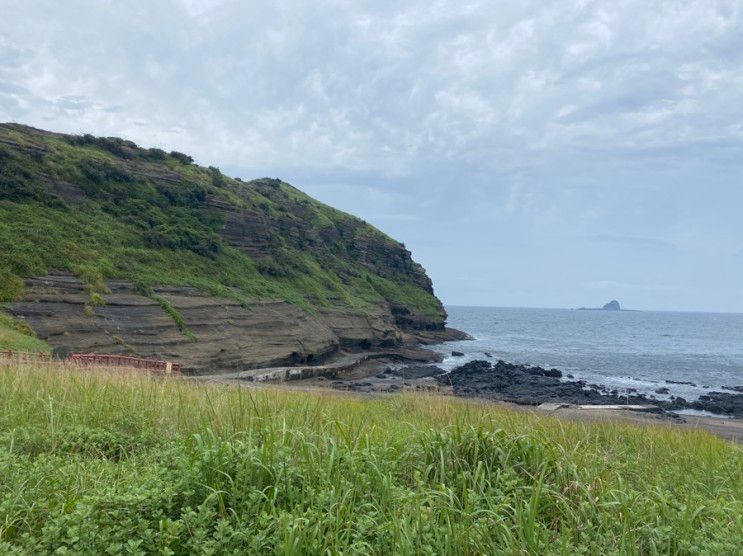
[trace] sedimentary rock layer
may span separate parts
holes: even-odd
[[[70,274],[59,273],[42,278],[27,279],[25,299],[11,305],[12,313],[28,322],[40,338],[57,348],[67,348],[81,352],[131,353],[146,357],[166,358],[182,363],[187,371],[193,372],[244,369],[276,365],[318,362],[342,349],[366,349],[395,345],[402,339],[392,316],[381,307],[377,313],[362,313],[340,308],[326,308],[310,314],[284,301],[259,300],[244,306],[235,301],[206,295],[191,287],[155,287],[151,298],[140,294],[127,281],[110,281],[106,284],[111,293],[102,295],[103,304],[93,306],[82,282]],[[184,329],[180,330],[171,315],[163,309],[158,298],[167,302],[182,318]]]

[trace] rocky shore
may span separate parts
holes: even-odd
[[[560,370],[508,363],[499,360],[495,364],[488,361],[472,361],[456,368],[447,374],[441,374],[435,378],[439,384],[452,387],[456,396],[485,398],[525,405],[538,405],[544,403],[555,403],[577,405],[635,405],[650,406],[657,411],[673,411],[690,409],[734,417],[743,418],[743,393],[741,387],[729,387],[727,392],[711,391],[692,402],[679,397],[669,400],[659,400],[637,393],[626,393],[578,380],[563,380]]]
[[[674,411],[693,409],[731,417],[743,418],[743,386],[725,387],[724,391],[710,391],[693,402],[680,397],[667,400],[658,399],[635,392],[612,390],[604,386],[573,379],[570,375],[564,377],[561,370],[509,363],[500,360],[493,363],[484,360],[472,361],[457,367],[448,373],[436,365],[416,363],[396,365],[394,360],[377,359],[372,364],[359,366],[351,373],[337,373],[330,377],[322,377],[323,385],[336,389],[368,394],[409,390],[434,390],[469,398],[479,398],[512,403],[525,406],[537,406],[543,404],[581,406],[627,406],[642,407],[644,411],[675,416]]]
[[[142,148],[122,138],[59,134],[12,123],[0,124],[0,169],[13,168],[11,173],[0,171],[0,218],[2,237],[0,252],[0,311],[58,354],[73,352],[124,355],[174,361],[189,375],[242,372],[262,368],[319,366],[347,355],[466,339],[468,335],[446,328],[447,312],[434,293],[432,280],[403,244],[358,218],[314,200],[286,182],[269,177],[246,181],[224,175],[215,167],[200,167],[185,153]]]
[[[362,312],[351,308],[322,307],[310,314],[283,300],[254,300],[248,305],[229,299],[203,293],[194,287],[184,286],[154,287],[149,297],[138,290],[132,282],[123,280],[105,281],[106,291],[95,306],[90,306],[90,295],[84,282],[68,272],[58,271],[43,277],[25,279],[25,298],[9,305],[11,314],[32,327],[37,336],[59,351],[71,352],[120,354],[171,360],[182,365],[187,374],[223,373],[282,366],[317,366],[344,357],[346,352],[366,354],[381,350],[394,350],[470,338],[466,333],[446,327],[416,328],[414,323],[405,328],[400,325],[389,307],[382,306]],[[181,329],[169,313],[162,308],[164,303],[180,319]]]

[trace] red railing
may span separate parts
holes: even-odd
[[[8,349],[6,350],[0,350],[0,357],[28,362],[35,361],[50,361],[50,354],[43,352],[33,352],[17,351]]]
[[[111,366],[123,366],[159,372],[166,374],[180,375],[182,371],[182,365],[168,361],[146,359],[127,356],[107,354],[83,354],[73,353],[68,356],[68,361],[79,364]]]

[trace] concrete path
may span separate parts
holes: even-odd
[[[327,376],[342,371],[351,369],[374,356],[381,357],[384,353],[345,354],[338,359],[329,363],[321,365],[291,366],[273,367],[207,375],[195,375],[188,378],[202,380],[220,382],[239,380],[262,382],[287,381],[320,376]]]

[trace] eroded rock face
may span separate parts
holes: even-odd
[[[316,315],[316,319],[328,326],[338,338],[342,348],[361,349],[370,349],[374,347],[391,347],[399,344],[403,339],[402,335],[395,325],[392,315],[381,308],[377,311],[372,313],[362,313],[336,307],[320,308]]]
[[[362,220],[348,219],[336,226],[327,227],[319,230],[309,224],[308,207],[300,202],[283,203],[286,211],[281,219],[273,220],[255,211],[241,209],[211,196],[207,201],[209,207],[223,214],[225,222],[220,234],[233,246],[255,259],[270,256],[272,252],[271,242],[273,237],[279,236],[295,249],[323,254],[328,257],[340,254],[381,277],[392,279],[402,276],[428,293],[433,294],[433,286],[423,267],[412,259],[412,253],[400,244],[383,235],[358,233],[367,226]],[[391,312],[394,317],[394,326],[401,329],[444,331],[444,321],[440,315],[446,314],[443,306],[439,305],[439,316],[420,315],[406,306],[390,303],[385,313]],[[275,179],[261,178],[244,183],[268,198],[279,201],[278,193],[281,182]],[[389,318],[385,315],[385,328],[389,325]]]
[[[121,138],[63,135],[16,124],[0,124],[0,225],[0,294],[5,302],[20,297],[20,280],[25,280],[26,292],[11,308],[60,353],[68,350],[134,354],[178,360],[188,370],[229,370],[320,361],[339,350],[368,350],[467,337],[445,328],[446,312],[434,294],[430,279],[405,246],[360,219],[319,202],[279,179],[263,178],[250,181],[228,177],[214,167],[198,167],[187,154],[142,148]],[[101,287],[104,276],[120,279]]]
[[[163,256],[185,270],[176,281],[163,275],[163,283],[196,283],[203,292],[214,292],[225,286],[243,291],[236,294],[259,297],[280,296],[284,299],[301,299],[316,312],[331,304],[342,309],[324,316],[345,331],[343,342],[362,344],[373,343],[380,335],[385,342],[400,341],[399,333],[443,332],[447,313],[433,292],[431,280],[404,245],[360,219],[318,202],[280,179],[264,178],[248,181],[228,177],[214,167],[199,167],[187,154],[142,148],[121,138],[65,135],[14,124],[0,124],[0,213],[9,220],[28,211],[44,215],[50,225],[43,241],[28,241],[33,233],[20,223],[10,227],[0,251],[0,261],[16,281],[58,267],[82,276],[80,256],[85,259],[86,276],[116,277],[152,287]],[[148,254],[135,265],[128,264],[127,250],[139,249]],[[8,255],[16,245],[23,245],[24,258],[20,262]],[[74,245],[81,254],[69,255],[67,245]],[[380,312],[366,307],[367,303],[381,305]],[[243,281],[224,277],[251,276]],[[82,217],[78,220],[68,217],[73,212]],[[102,240],[90,242],[99,232]],[[357,315],[362,304],[364,317]]]
[[[70,346],[77,352],[130,353],[145,357],[166,358],[181,363],[186,371],[196,372],[240,369],[319,362],[343,348],[366,349],[396,345],[402,340],[392,315],[381,307],[377,313],[364,314],[340,308],[327,308],[310,315],[285,301],[261,300],[244,307],[235,301],[206,295],[191,287],[156,287],[153,294],[165,300],[182,316],[185,328],[195,339],[178,329],[174,320],[157,301],[136,292],[128,281],[108,281],[107,286],[111,293],[103,295],[104,305],[90,306],[90,297],[81,281],[70,274],[59,273],[45,277],[26,280],[26,294],[23,300],[12,305],[12,312],[28,322],[40,338],[59,348]]]

